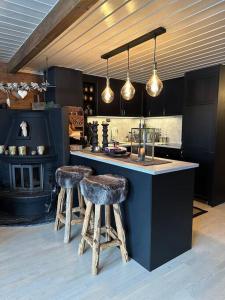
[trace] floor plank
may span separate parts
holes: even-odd
[[[150,273],[132,260],[126,264],[122,263],[119,249],[110,249],[100,254],[100,265],[101,271],[98,276],[91,276],[91,252],[89,248],[80,258],[77,254],[81,225],[74,226],[72,231],[73,239],[70,244],[63,244],[63,230],[54,233],[53,224],[42,225],[29,227],[0,227],[0,300],[58,300],[75,299],[82,300],[87,299],[105,300],[110,299],[117,300],[140,300],[144,299],[153,300],[225,300],[225,204],[212,208],[200,203],[195,204],[209,212],[193,219],[193,249],[187,252]]]

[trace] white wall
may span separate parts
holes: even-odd
[[[174,116],[170,117],[162,117],[142,118],[143,121],[144,119],[147,127],[157,128],[161,128],[162,137],[166,135],[169,137],[169,143],[177,144],[181,144],[182,130],[182,116]],[[111,132],[115,132],[118,128],[118,141],[122,142],[126,141],[126,137],[131,129],[139,126],[140,118],[118,117],[109,117],[110,120],[109,125],[109,141],[111,137]],[[106,117],[88,117],[88,122],[98,121],[100,125],[103,121],[106,121]],[[98,126],[99,143],[101,146],[102,140],[102,126]]]

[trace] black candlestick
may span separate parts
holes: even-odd
[[[91,139],[92,147],[92,151],[96,151],[95,150],[98,145],[98,122],[93,122],[92,127],[92,141]]]
[[[102,142],[103,148],[104,150],[107,146],[108,148],[108,128],[109,124],[107,123],[102,123],[102,135],[103,137]]]

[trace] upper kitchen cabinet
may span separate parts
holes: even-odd
[[[189,72],[185,74],[185,96],[183,122],[182,143],[184,160],[191,161],[199,163],[199,167],[195,177],[195,193],[196,197],[203,198],[212,206],[225,202],[225,189],[224,185],[225,169],[225,162],[224,158],[225,146],[225,85],[225,67],[220,65]]]
[[[92,114],[88,113],[88,115],[109,116],[129,116],[133,117],[138,116],[136,117],[142,116],[143,112],[143,91],[142,84],[138,83],[133,83],[136,91],[134,97],[131,101],[127,101],[123,100],[120,93],[121,89],[125,82],[126,81],[110,78],[110,86],[114,93],[114,99],[111,103],[107,104],[102,101],[101,93],[105,89],[106,85],[106,77],[101,77],[83,74],[83,85],[85,86],[86,84],[93,85],[96,89],[95,97],[92,98],[95,100],[92,104],[96,106],[91,108]]]
[[[82,80],[82,72],[77,70],[59,67],[54,66],[49,68],[48,73],[48,80],[50,84],[56,87],[50,87],[45,94],[45,101],[53,101],[61,106],[61,107],[66,106],[78,106],[83,107]]]
[[[196,105],[216,103],[218,98],[219,73],[219,66],[213,66],[215,67],[206,68],[202,70],[192,71],[187,73],[185,77],[186,77],[186,105]]]
[[[166,116],[181,115],[183,114],[183,110],[184,92],[184,79],[182,76],[181,78],[177,78],[165,81],[164,82],[164,90],[165,88],[164,97],[164,112]]]
[[[143,94],[144,104],[143,115],[146,117],[156,117],[165,115],[165,113],[164,108],[165,106],[164,101],[165,103],[164,95],[165,91],[163,87],[163,89],[159,96],[155,97],[152,97],[147,94],[145,87],[144,88]]]
[[[129,101],[124,100],[121,95],[121,115],[124,116],[131,116],[129,117],[142,116],[143,114],[143,89],[142,87],[143,85],[139,83],[132,83],[135,89],[135,94],[133,99]]]
[[[164,87],[161,93],[158,97],[152,97],[147,94],[146,89],[144,92],[144,116],[149,117],[171,116],[176,115],[182,115],[183,111],[184,88],[184,78],[174,78],[176,79],[167,80],[163,82]]]
[[[97,114],[97,102],[98,92],[97,94],[98,86],[98,81],[96,76],[89,75],[85,74],[84,73],[82,77],[83,79],[83,107],[85,116],[93,116]]]
[[[101,94],[104,89],[105,89],[106,85],[106,78],[100,77],[98,77],[98,81],[97,106],[97,115],[102,116],[120,116],[121,114],[120,89],[122,88],[123,81],[115,79],[110,79],[110,86],[114,93],[114,100],[110,103],[108,104],[102,101]]]

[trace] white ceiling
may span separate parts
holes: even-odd
[[[0,61],[8,62],[10,59],[29,36],[33,31],[37,27],[58,1],[59,0],[0,0]]]
[[[157,56],[159,73],[162,79],[166,79],[183,76],[186,71],[225,62],[225,1],[218,0],[125,0],[99,0],[96,4],[36,57],[26,66],[32,69],[37,70],[45,68],[45,57],[48,56],[50,66],[55,65],[71,68],[79,69],[86,73],[101,76],[105,75],[106,62],[100,58],[101,55],[160,26],[165,26],[168,32],[157,38]],[[133,81],[145,82],[151,73],[152,61],[153,39],[130,50],[131,77]],[[125,79],[127,62],[126,53],[122,53],[110,59],[110,77]]]

